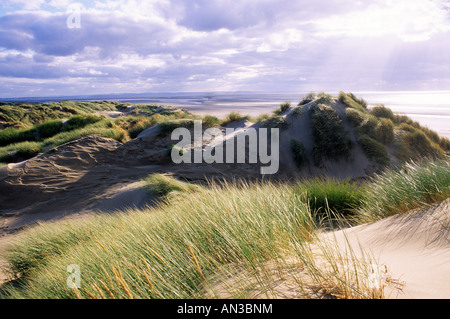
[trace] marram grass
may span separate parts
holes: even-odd
[[[212,185],[200,187],[193,192],[176,191],[177,195],[152,209],[128,211],[112,215],[100,214],[78,220],[45,223],[22,232],[7,255],[12,272],[19,277],[19,285],[2,286],[0,296],[7,298],[205,298],[215,288],[213,279],[219,274],[230,274],[238,270],[267,297],[276,297],[269,265],[274,263],[276,272],[282,274],[293,269],[306,270],[316,287],[322,287],[331,296],[342,298],[383,298],[383,290],[365,285],[371,267],[353,258],[343,257],[341,252],[318,241],[318,225],[299,185],[265,183]],[[449,196],[450,178],[449,162],[444,161],[409,163],[399,171],[389,171],[366,184],[362,190],[346,183],[345,192],[339,190],[339,182],[320,183],[313,192],[322,194],[329,202],[342,203],[354,191],[359,194],[355,218],[361,222],[372,221],[430,203],[442,200]],[[67,266],[77,264],[81,270],[81,286],[77,289],[69,289],[66,282],[68,275]],[[245,291],[237,291],[233,296],[248,297]],[[303,289],[303,278],[297,278],[299,290]],[[167,182],[174,186],[178,182]],[[295,276],[299,276],[296,271],[291,272]]]
[[[115,215],[97,215],[81,222],[63,222],[55,224],[47,224],[31,229],[23,234],[10,252],[8,259],[14,272],[21,274],[24,282],[21,289],[7,288],[7,295],[20,298],[90,298],[94,297],[135,298],[201,298],[204,281],[221,266],[232,264],[244,265],[249,269],[257,268],[269,260],[278,260],[293,244],[309,239],[315,228],[307,206],[288,186],[267,184],[263,185],[229,185],[215,186],[183,197],[169,204],[163,204],[158,210],[132,211]],[[67,268],[71,264],[79,265],[83,274],[82,287],[76,291],[66,288]]]
[[[372,182],[367,184],[366,193],[357,214],[358,218],[363,222],[372,222],[390,216],[407,212],[416,208],[443,200],[450,196],[450,163],[446,160],[441,160],[427,161],[425,160],[417,163],[411,162],[404,165],[399,170],[390,170],[381,175],[375,177]]]

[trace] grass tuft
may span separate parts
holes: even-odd
[[[312,117],[314,148],[314,161],[315,165],[319,165],[323,158],[334,159],[339,159],[348,156],[351,146],[349,138],[342,121],[334,109],[325,105],[319,105],[312,108],[311,107]]]
[[[395,116],[392,110],[388,108],[381,104],[375,106],[370,109],[370,114],[371,114],[379,118],[382,118],[389,119],[394,122]]]
[[[178,192],[178,193],[182,192],[187,193],[198,191],[200,190],[200,186],[180,181],[170,176],[159,174],[151,174],[143,180],[146,182],[146,189],[151,192],[160,196],[166,196],[173,192]]]
[[[204,116],[202,120],[203,124],[204,127],[209,128],[220,126],[221,122],[220,119],[214,116],[213,116],[208,115]]]
[[[431,141],[424,132],[419,129],[411,129],[409,128],[408,131],[400,133],[397,139],[396,144],[396,156],[403,161],[416,160],[423,158],[442,158],[445,153],[439,145]]]
[[[304,97],[302,99],[298,104],[298,106],[302,106],[307,104],[313,101],[316,97],[316,93],[312,92],[310,92]]]
[[[283,103],[279,106],[279,108],[274,111],[275,116],[276,115],[280,115],[286,112],[291,106],[291,102],[287,101]]]
[[[365,153],[369,159],[372,159],[383,165],[387,165],[390,161],[388,153],[384,145],[369,136],[365,134],[360,134],[358,140]]]
[[[295,139],[291,139],[291,149],[294,157],[294,161],[296,162],[298,168],[301,169],[305,164],[307,160],[306,152],[303,143]]]
[[[329,209],[334,213],[343,216],[353,215],[360,206],[365,194],[364,191],[364,187],[348,180],[344,181],[341,181],[333,179],[314,179],[298,183],[297,190],[300,193],[304,193],[306,200],[310,207],[311,211],[324,217]]]
[[[238,112],[234,111],[230,113],[229,113],[222,122],[221,124],[224,126],[228,124],[233,122],[237,122],[243,120],[247,120],[251,117],[242,115]]]
[[[352,93],[346,93],[341,91],[339,94],[338,98],[340,102],[344,104],[346,107],[351,108],[362,111],[364,112],[367,107],[367,103],[361,98],[361,99],[356,98],[356,96]]]
[[[367,186],[367,190],[358,213],[359,222],[373,222],[393,215],[405,213],[413,209],[421,207],[425,205],[435,203],[450,197],[450,163],[445,160],[436,160],[432,161],[410,162],[403,165],[402,168],[395,170],[390,170],[381,175],[376,176]]]
[[[274,115],[265,120],[261,122],[261,127],[270,128],[275,128],[286,129],[289,125],[285,118],[281,116]]]
[[[23,142],[12,144],[6,147],[0,147],[0,162],[4,162],[9,163],[15,161],[20,161],[29,159],[37,155],[41,152],[41,143],[37,142],[30,142],[26,141],[28,142]]]

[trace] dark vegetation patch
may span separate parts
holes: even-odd
[[[301,169],[305,164],[307,160],[306,152],[303,143],[295,139],[291,139],[291,150],[293,154],[294,158],[294,160],[298,168]]]
[[[358,98],[352,93],[346,93],[341,91],[339,94],[338,98],[341,103],[343,103],[346,107],[355,109],[363,111],[368,108],[367,107],[367,103],[364,99],[360,98]]]
[[[364,197],[364,187],[348,180],[344,181],[341,181],[333,179],[311,179],[313,180],[304,181],[298,184],[296,191],[304,196],[312,211],[318,216],[323,218],[327,216],[327,211],[330,210],[334,213],[343,216],[353,215],[355,211],[359,208]]]
[[[315,165],[319,165],[324,158],[337,160],[349,156],[351,145],[349,138],[342,121],[334,109],[325,105],[318,105],[311,108],[312,117],[312,132],[314,144],[314,161]]]
[[[289,125],[284,117],[276,115],[274,115],[261,122],[261,127],[266,128],[273,128],[286,129]]]

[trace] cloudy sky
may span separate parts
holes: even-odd
[[[80,1],[60,0],[1,0],[0,5],[0,97],[46,96],[121,93],[235,91],[289,92],[349,90],[356,91],[402,90],[450,90],[450,0],[371,0],[367,1],[337,0],[153,0],[148,1],[130,0]]]

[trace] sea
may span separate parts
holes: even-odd
[[[155,104],[170,105],[184,108],[194,113],[202,115],[209,114],[219,116],[223,116],[233,111],[237,111],[242,114],[254,116],[271,112],[283,102],[288,101],[295,105],[309,92],[297,93],[272,93],[250,92],[200,92],[198,93],[157,93],[135,94],[112,94],[80,96],[40,97],[9,99],[0,99],[0,102],[58,102],[62,100],[93,101],[110,100],[134,104]],[[388,92],[352,92],[357,96],[365,99],[370,107],[379,104],[383,104],[398,114],[404,114],[444,136],[450,138],[450,91],[393,91]],[[328,92],[337,96],[338,92]]]

